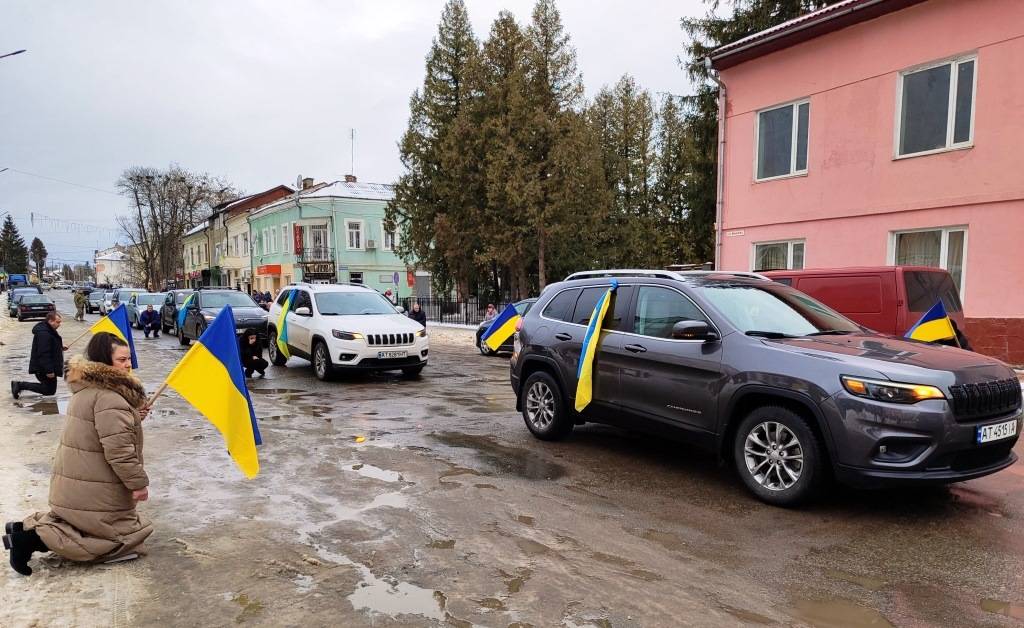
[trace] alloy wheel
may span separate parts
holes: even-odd
[[[318,377],[322,379],[325,377],[327,370],[327,359],[326,352],[322,344],[318,344],[317,347],[314,358],[314,365]]]
[[[789,489],[800,480],[803,469],[803,447],[793,431],[781,423],[773,421],[765,421],[757,425],[748,433],[744,443],[744,458],[747,470],[760,485],[769,490],[778,491]]]
[[[531,386],[527,394],[526,403],[527,417],[531,424],[539,431],[547,430],[555,418],[555,401],[553,392],[545,382],[539,380]]]

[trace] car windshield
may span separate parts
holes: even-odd
[[[732,325],[744,333],[769,335],[802,336],[829,333],[853,333],[861,331],[860,327],[845,317],[803,293],[774,282],[765,282],[753,284],[723,283],[717,284],[709,282],[698,288],[699,293],[720,311]]]
[[[397,309],[386,299],[377,293],[365,292],[328,292],[315,295],[317,307],[321,315],[374,315],[395,314]]]
[[[41,295],[25,294],[20,298],[20,303],[25,304],[33,304],[48,303],[50,302],[48,297]]]
[[[154,293],[155,294],[147,294],[139,295],[137,299],[137,303],[142,306],[151,305],[158,305],[163,303],[166,295]]]
[[[103,298],[105,293],[101,291],[95,291],[90,293],[89,298],[92,299],[99,299]]]
[[[202,294],[202,308],[223,308],[224,306],[239,307],[258,307],[251,297],[243,293],[235,291],[226,291],[222,292],[207,292]]]

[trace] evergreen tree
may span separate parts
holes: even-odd
[[[431,272],[436,287],[442,291],[450,289],[454,281],[466,286],[471,275],[475,233],[464,231],[463,222],[467,212],[464,190],[460,183],[464,173],[448,171],[445,167],[446,157],[444,152],[458,149],[451,137],[457,118],[471,96],[468,84],[469,69],[479,52],[463,0],[449,0],[444,8],[436,37],[426,60],[426,76],[422,88],[411,96],[409,125],[399,144],[400,158],[405,169],[395,186],[395,199],[388,206],[386,216],[388,224],[399,228],[402,234],[396,252],[407,261],[415,260]]]
[[[48,254],[45,246],[41,240],[36,236],[32,241],[29,252],[30,252],[31,259],[35,265],[37,277],[42,280],[46,259]]]
[[[0,235],[0,266],[4,267],[7,273],[28,273],[28,249],[17,228],[11,215],[7,214]]]
[[[61,274],[63,279],[67,281],[75,277],[74,271],[71,265],[64,263],[62,266]]]
[[[662,222],[660,245],[664,265],[695,259],[687,235],[687,204],[686,189],[688,178],[688,155],[691,151],[692,138],[687,135],[683,112],[675,97],[666,97],[658,114],[659,122],[656,140],[656,152],[654,201],[658,208],[657,213]]]
[[[806,13],[834,3],[839,0],[732,0],[733,11],[731,15],[715,15],[720,0],[705,0],[711,9],[703,18],[683,18],[680,23],[689,40],[684,46],[684,56],[679,61],[695,86],[695,93],[685,99],[683,116],[685,132],[692,141],[686,152],[688,167],[682,194],[688,211],[685,228],[693,262],[703,262],[714,258],[714,228],[717,176],[717,88],[704,64],[704,60],[715,49],[767,28],[777,25]]]

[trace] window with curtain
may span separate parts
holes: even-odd
[[[799,239],[793,241],[787,241],[760,243],[754,244],[754,261],[753,268],[754,272],[778,270],[802,269],[804,265],[805,242]]]
[[[893,262],[897,265],[920,266],[943,268],[950,273],[958,292],[963,293],[962,286],[965,272],[966,238],[966,229],[962,227],[953,227],[928,230],[895,233]]]

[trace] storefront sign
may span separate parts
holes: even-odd
[[[273,264],[269,265],[262,265],[257,267],[256,271],[258,275],[268,275],[273,276],[281,274],[281,265],[277,264]]]
[[[324,275],[329,277],[333,277],[335,273],[335,269],[333,263],[329,262],[309,262],[301,264],[304,276],[319,275]]]
[[[296,224],[293,229],[294,251],[299,252],[303,251],[303,228],[301,224]]]

